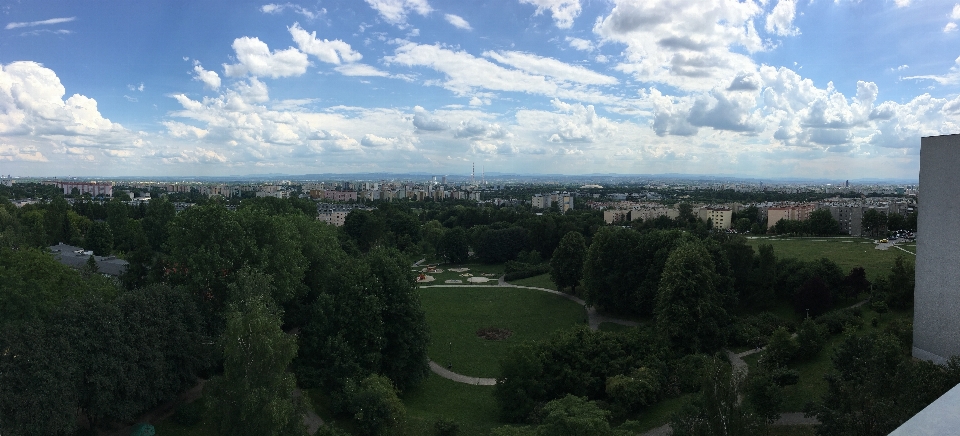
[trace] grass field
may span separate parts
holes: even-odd
[[[890,248],[886,250],[877,250],[872,239],[846,237],[828,238],[774,238],[762,237],[754,239],[748,239],[747,243],[755,249],[762,244],[769,244],[773,246],[777,258],[797,258],[803,260],[814,260],[822,258],[827,258],[838,264],[846,274],[854,267],[861,266],[865,269],[869,280],[873,281],[878,277],[887,275],[897,256],[901,255],[913,262],[913,256],[895,248]],[[909,251],[915,252],[915,244],[913,248],[903,247]]]
[[[562,297],[535,290],[508,288],[420,288],[420,297],[431,333],[430,358],[443,366],[452,365],[453,372],[476,377],[497,377],[500,359],[505,356],[511,346],[524,341],[545,339],[556,330],[584,324],[586,316],[583,307]],[[513,334],[505,340],[495,341],[483,339],[477,336],[476,330],[488,327],[509,329]]]
[[[510,281],[509,283],[516,285],[537,287],[549,289],[553,290],[557,290],[555,283],[551,279],[549,274],[543,274],[527,278]]]
[[[494,388],[490,386],[473,386],[447,380],[431,373],[426,381],[420,386],[404,395],[402,399],[407,409],[407,422],[405,435],[429,435],[434,433],[434,424],[441,418],[457,422],[460,427],[459,436],[475,436],[488,435],[493,427],[499,426],[498,419],[498,411],[492,394]]]

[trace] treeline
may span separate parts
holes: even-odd
[[[368,244],[315,219],[315,205],[306,213],[295,200],[261,199],[246,201],[234,212],[216,200],[178,213],[165,198],[154,199],[144,210],[114,201],[98,206],[79,201],[72,208],[59,196],[50,201],[18,208],[6,201],[0,202],[0,391],[0,426],[7,434],[72,434],[77,427],[108,428],[111,423],[127,421],[208,377],[207,412],[225,434],[302,434],[301,408],[291,391],[296,385],[326,391],[335,412],[353,418],[358,408],[376,401],[395,405],[397,394],[418,385],[428,374],[426,350],[429,336],[407,257],[384,241]],[[110,280],[90,270],[76,271],[60,265],[43,248],[61,241],[120,255],[131,263],[121,280]],[[393,420],[369,412],[356,422],[376,432],[395,424]],[[410,224],[418,233],[421,225],[415,218]],[[275,413],[260,413],[267,406]]]

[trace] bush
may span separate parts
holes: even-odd
[[[350,379],[345,390],[357,429],[361,435],[368,436],[386,435],[393,434],[400,428],[405,416],[405,410],[403,404],[398,398],[396,389],[390,380],[382,375],[375,374],[367,377],[358,385]]]
[[[198,424],[202,419],[206,411],[206,404],[203,399],[199,399],[192,402],[182,404],[177,407],[173,419],[175,423],[188,427]]]
[[[770,372],[770,379],[777,385],[783,387],[783,386],[796,385],[799,380],[799,373],[797,370],[784,368],[779,368]]]
[[[644,367],[633,370],[629,375],[621,374],[606,379],[606,393],[612,409],[616,416],[626,416],[657,401],[661,388],[659,375],[656,371]]]
[[[767,343],[770,335],[778,328],[787,326],[788,322],[775,314],[770,312],[763,312],[756,315],[736,318],[733,324],[729,336],[731,345],[738,346],[751,346],[762,347]]]
[[[854,330],[859,329],[863,324],[862,315],[862,311],[856,310],[845,309],[826,313],[816,318],[816,322],[822,325],[826,326],[828,332],[832,335],[840,334],[845,330],[851,329]]]
[[[797,334],[796,341],[798,345],[798,357],[805,359],[811,359],[819,354],[826,342],[827,338],[827,327],[808,318],[801,323],[797,330]]]
[[[791,361],[795,357],[798,350],[798,345],[786,329],[781,327],[772,334],[763,355],[762,364],[767,368],[772,370],[784,366]]]
[[[459,425],[456,421],[443,418],[439,418],[436,422],[434,426],[435,432],[437,436],[453,436],[458,434],[460,429]]]
[[[703,354],[690,354],[669,364],[671,374],[668,378],[669,387],[673,388],[673,392],[669,392],[670,395],[678,395],[682,393],[691,393],[699,391],[706,367],[710,360],[708,356]]]

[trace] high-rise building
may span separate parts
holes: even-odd
[[[956,187],[960,185],[960,134],[921,138],[921,145],[919,181],[924,193],[918,198],[919,206],[917,239],[916,274],[914,300],[913,357],[944,365],[951,356],[960,355],[960,291],[960,231],[960,196],[956,195]]]

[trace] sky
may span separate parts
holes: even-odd
[[[387,173],[469,174],[470,170],[518,174],[698,174],[766,178],[918,178],[920,137],[960,132],[960,5],[955,1],[913,0],[333,0],[274,3],[244,1],[104,1],[4,0],[0,2],[0,174],[18,176],[215,176],[260,174]]]

